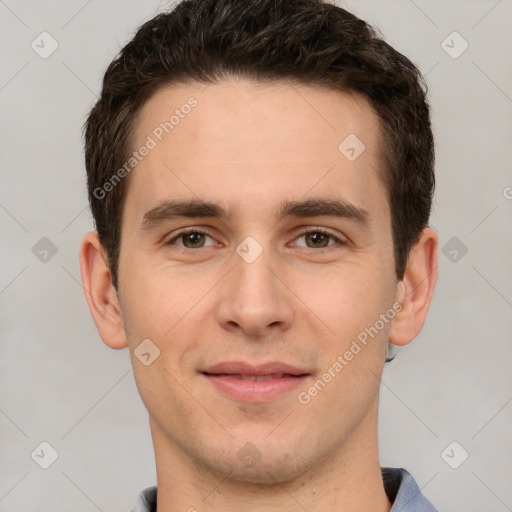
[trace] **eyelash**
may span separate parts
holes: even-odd
[[[208,232],[198,228],[189,227],[191,228],[185,228],[177,233],[170,239],[163,244],[166,246],[172,246],[180,237],[189,233],[194,233],[203,234],[213,239],[213,238]],[[295,240],[305,235],[313,233],[319,233],[327,236],[334,240],[338,244],[344,246],[348,243],[332,233],[322,228],[312,228],[314,229],[309,229],[298,234]],[[335,245],[327,245],[329,246],[317,248],[305,247],[304,248],[313,250],[317,252],[322,252],[327,251],[335,247]],[[184,251],[196,251],[199,249],[203,249],[206,247],[200,247],[195,249],[179,246],[180,249]]]

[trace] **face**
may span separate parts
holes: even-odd
[[[149,413],[156,452],[161,449],[209,470],[252,482],[283,481],[337,456],[356,438],[375,428],[379,383],[398,289],[394,269],[390,210],[382,181],[377,119],[365,101],[349,94],[295,84],[270,84],[226,80],[214,85],[185,85],[161,90],[144,106],[136,124],[134,148],[149,147],[129,178],[123,218],[119,271],[120,305],[138,388]],[[143,339],[145,356],[147,367],[135,354]]]

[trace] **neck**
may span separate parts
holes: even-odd
[[[228,474],[214,473],[194,463],[191,457],[170,441],[153,421],[151,425],[157,468],[158,512],[174,512],[181,511],[198,512],[204,510],[212,512],[237,512],[242,509],[247,512],[302,511],[315,512],[319,511],[360,512],[371,510],[377,512],[388,512],[391,506],[384,489],[378,455],[376,416],[372,414],[367,427],[363,425],[333,453],[327,459],[318,461],[306,471],[286,481],[262,484],[234,479]]]

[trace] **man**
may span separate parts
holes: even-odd
[[[436,281],[437,236],[428,223],[434,183],[432,131],[420,73],[409,60],[381,40],[367,24],[341,8],[315,0],[191,0],[145,23],[106,70],[101,97],[90,113],[85,133],[89,197],[97,231],[86,234],[80,252],[83,285],[90,310],[104,343],[115,349],[129,347],[137,387],[148,412],[156,460],[157,486],[143,491],[133,511],[188,511],[434,511],[406,470],[380,468],[377,437],[379,383],[389,344],[401,346],[411,342],[423,326]]]

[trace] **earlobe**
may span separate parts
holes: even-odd
[[[107,262],[106,255],[96,232],[89,232],[83,238],[80,250],[80,257],[81,277],[86,299],[92,316],[101,338],[108,347],[119,349],[127,347],[127,341],[118,299],[116,292],[112,284],[111,274]]]
[[[422,232],[420,239],[412,249],[409,255],[407,267],[402,280],[398,284],[397,288],[396,301],[402,305],[401,309],[393,319],[389,334],[390,343],[401,346],[408,344],[418,335],[422,328],[430,305],[437,278],[438,238],[436,232],[430,228],[425,228]]]

